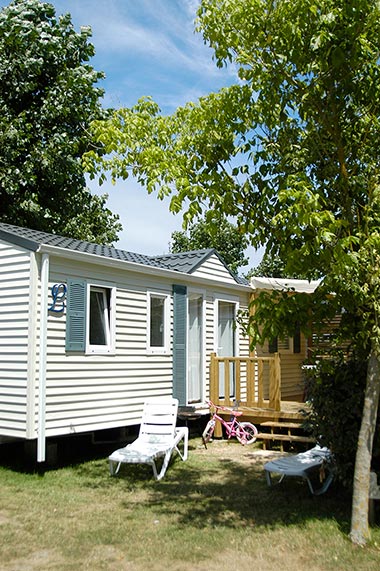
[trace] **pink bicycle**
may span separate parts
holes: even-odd
[[[216,423],[216,421],[219,421],[225,429],[228,438],[236,437],[242,445],[251,444],[256,441],[256,438],[258,431],[255,425],[249,422],[239,422],[236,418],[244,413],[238,410],[216,405],[210,401],[208,402],[210,409],[215,409],[203,432],[202,436],[203,442],[205,446],[211,439],[213,435]],[[228,411],[231,414],[229,422],[222,417],[218,415],[218,410]]]

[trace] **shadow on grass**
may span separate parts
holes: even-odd
[[[68,471],[67,485],[96,489],[120,493],[120,504],[128,511],[136,505],[161,514],[174,517],[177,525],[201,529],[220,526],[233,529],[248,527],[287,525],[299,525],[310,520],[335,519],[343,533],[348,533],[350,516],[350,497],[338,484],[332,485],[325,495],[317,497],[310,494],[307,484],[301,479],[289,478],[279,485],[269,488],[266,482],[263,469],[263,461],[250,452],[243,454],[243,461],[235,460],[233,447],[229,449],[229,458],[224,457],[223,449],[210,453],[198,446],[196,441],[190,441],[189,460],[183,463],[178,456],[174,456],[163,480],[156,482],[153,478],[151,467],[143,465],[122,466],[119,475],[113,477],[109,476],[107,456],[116,448],[112,445],[100,446],[89,446],[77,440],[75,448],[70,442],[58,465],[48,471]],[[8,454],[2,455],[0,466],[23,473],[34,472],[21,463],[17,448],[8,448]],[[236,452],[242,457],[241,449],[236,447]]]
[[[164,479],[158,482],[154,480],[150,466],[132,465],[122,466],[117,476],[104,478],[104,472],[100,478],[99,472],[109,465],[100,463],[78,465],[75,472],[83,478],[83,484],[92,487],[102,486],[106,488],[113,487],[120,489],[120,500],[125,509],[130,509],[134,501],[133,496],[125,498],[124,492],[138,490],[145,493],[142,500],[140,493],[136,502],[140,505],[143,501],[147,508],[168,516],[174,516],[178,525],[195,527],[200,529],[222,525],[231,528],[254,526],[298,525],[309,520],[334,519],[342,531],[348,534],[351,504],[350,496],[338,484],[334,485],[322,496],[312,496],[305,481],[297,478],[289,478],[279,485],[268,488],[263,469],[263,461],[257,461],[252,454],[247,453],[245,462],[236,461],[232,458],[225,458],[190,449],[188,462],[182,462],[176,455],[172,460]]]
[[[311,496],[304,481],[292,478],[273,488],[268,488],[262,470],[248,469],[242,470],[241,465],[232,461],[220,463],[219,469],[223,477],[222,481],[214,480],[212,474],[210,479],[201,478],[195,473],[185,467],[181,469],[181,479],[169,478],[160,488],[154,491],[155,499],[162,502],[162,510],[166,511],[167,499],[174,503],[179,523],[198,527],[223,525],[234,528],[244,526],[274,526],[278,524],[299,524],[310,519],[335,519],[346,533],[349,528],[349,499],[335,489],[320,497]],[[189,495],[195,501],[189,502]]]

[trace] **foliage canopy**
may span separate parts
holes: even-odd
[[[347,488],[352,488],[356,449],[360,425],[361,413],[363,408],[364,390],[366,379],[366,363],[355,358],[348,361],[339,353],[332,359],[322,359],[315,368],[306,372],[306,384],[307,398],[312,404],[312,411],[308,419],[312,433],[321,446],[327,446],[334,451],[334,456],[339,484]]]
[[[94,48],[88,41],[92,31],[87,27],[82,27],[79,33],[75,32],[68,14],[56,19],[54,5],[36,0],[15,0],[0,11],[0,217],[2,221],[109,244],[115,240],[121,227],[116,216],[105,206],[107,196],[92,196],[86,186],[81,160],[82,154],[90,148],[91,137],[89,131],[90,122],[103,116],[100,100],[103,92],[96,84],[104,77],[87,63],[94,54]]]
[[[211,216],[222,213],[236,217],[239,228],[245,232],[254,246],[266,245],[268,252],[286,261],[285,274],[324,277],[324,286],[319,293],[336,292],[331,314],[344,307],[354,307],[363,324],[356,340],[364,346],[380,331],[374,318],[380,293],[378,277],[380,240],[378,149],[379,145],[380,76],[379,53],[380,12],[378,2],[366,0],[346,1],[285,0],[280,2],[220,0],[203,0],[199,10],[198,28],[214,50],[217,65],[236,65],[240,82],[181,107],[172,116],[162,116],[157,105],[150,98],[143,98],[134,107],[117,110],[108,120],[94,122],[93,131],[105,154],[90,152],[85,157],[86,169],[104,179],[106,170],[115,178],[126,177],[131,171],[150,192],[156,190],[159,196],[171,194],[171,208],[175,213],[185,208],[184,218],[187,223],[207,210]],[[257,337],[260,331],[253,326],[252,334]]]
[[[185,222],[200,215],[203,210],[233,216],[255,246],[267,245],[267,250],[286,262],[285,273],[324,278],[313,296],[277,296],[274,303],[266,305],[267,311],[255,312],[249,324],[253,340],[262,340],[261,324],[275,314],[283,318],[272,319],[278,331],[267,327],[267,333],[282,335],[293,321],[299,299],[297,318],[305,327],[312,311],[316,321],[343,312],[352,316],[346,323],[355,324],[344,332],[356,347],[369,356],[366,391],[357,452],[351,536],[356,543],[364,543],[368,534],[367,514],[369,470],[380,388],[380,183],[379,159],[380,137],[380,3],[374,0],[201,0],[197,27],[214,50],[217,66],[235,65],[240,82],[180,108],[171,116],[163,118],[157,105],[149,99],[142,99],[133,108],[116,111],[106,122],[94,122],[94,135],[109,155],[88,154],[85,159],[86,167],[93,172],[110,170],[113,177],[127,177],[130,169],[151,192],[157,190],[159,194],[172,194],[171,209],[176,212],[186,207]]]

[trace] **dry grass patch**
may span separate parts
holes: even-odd
[[[162,482],[154,482],[149,467],[141,466],[122,467],[120,475],[113,478],[109,477],[106,449],[103,457],[48,471],[43,475],[22,472],[11,467],[0,467],[0,558],[2,571],[18,571],[22,569],[45,571],[103,570],[154,571],[207,571],[214,565],[250,571],[256,567],[263,571],[277,570],[286,571],[350,571],[354,568],[366,571],[378,571],[380,558],[380,528],[373,529],[373,542],[365,549],[354,549],[348,539],[350,508],[350,498],[344,495],[339,487],[333,487],[322,498],[311,497],[304,482],[291,479],[272,489],[267,488],[262,468],[263,463],[274,454],[233,442],[214,441],[206,451],[197,438],[190,441],[189,460],[184,464],[176,457]]]

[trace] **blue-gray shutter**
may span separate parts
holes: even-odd
[[[83,352],[85,351],[86,336],[86,312],[87,290],[87,285],[86,281],[78,279],[69,279],[67,285],[67,303],[66,326],[66,351]]]
[[[186,346],[187,334],[187,290],[186,286],[178,285],[173,285],[173,397],[178,399],[180,405],[185,406],[187,403],[186,393],[187,375],[187,350]]]

